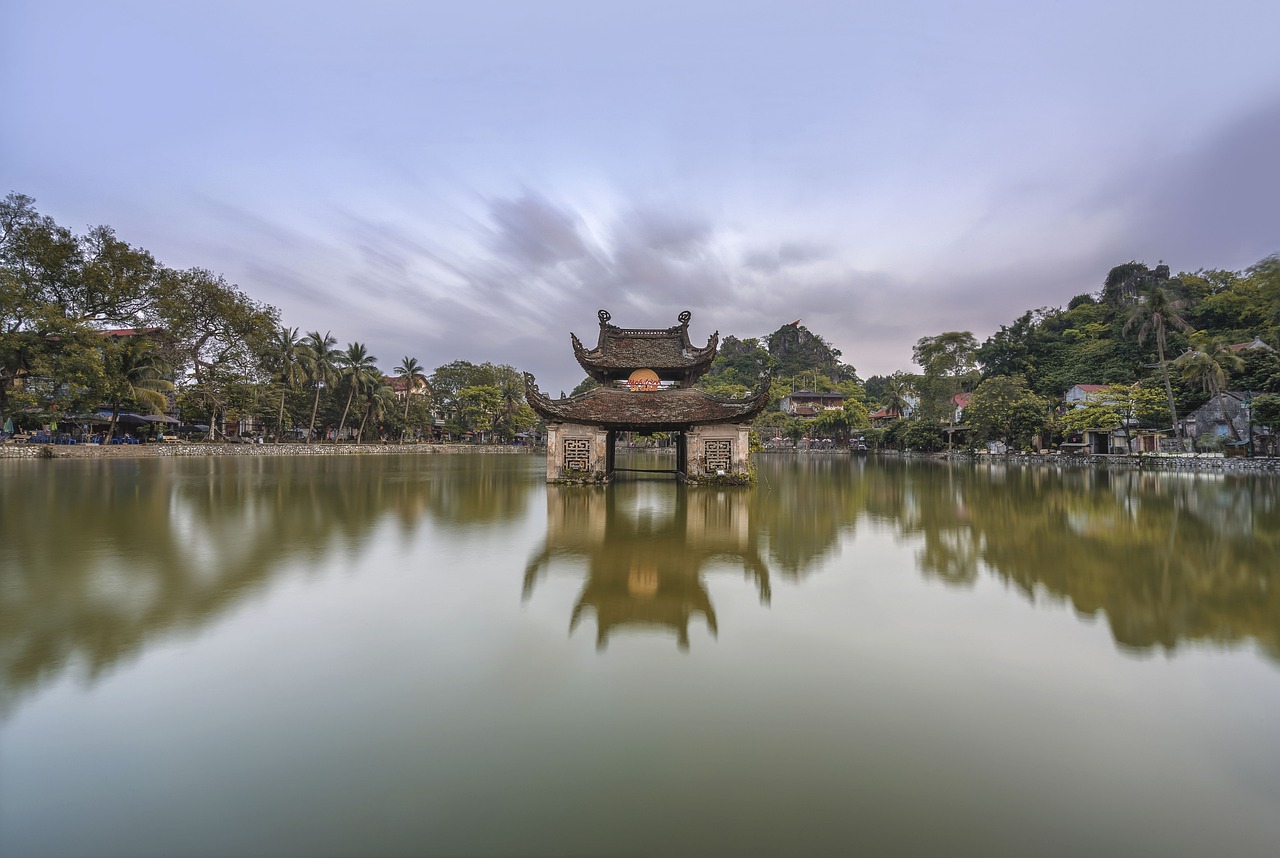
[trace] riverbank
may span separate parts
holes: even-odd
[[[951,461],[967,461],[982,464],[1012,464],[1062,469],[1093,468],[1180,472],[1280,474],[1280,457],[1227,457],[1209,454],[1181,454],[1090,455],[1049,453],[1045,454],[973,455],[967,453],[939,454],[904,454],[893,451],[884,451],[878,454]]]
[[[218,442],[197,442],[193,443],[157,443],[102,446],[89,444],[63,445],[28,444],[0,446],[0,459],[66,458],[70,459],[107,458],[209,457],[214,456],[305,456],[328,455],[423,455],[465,453],[516,454],[545,449],[523,446],[452,444],[341,444],[321,443],[308,445],[293,443],[242,444]]]

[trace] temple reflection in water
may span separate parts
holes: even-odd
[[[742,491],[688,488],[665,482],[621,482],[608,489],[580,487],[547,487],[547,540],[528,562],[524,577],[524,597],[530,598],[539,578],[560,566],[577,570],[585,563],[585,581],[571,612],[571,634],[587,614],[595,615],[597,647],[604,649],[612,633],[627,630],[657,630],[675,637],[680,650],[688,650],[690,620],[701,620],[713,636],[719,631],[716,613],[706,588],[705,577],[709,572],[738,568],[755,587],[762,604],[768,604],[771,595],[769,569],[760,554],[756,528],[752,527],[750,495]]]

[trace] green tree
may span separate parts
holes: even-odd
[[[397,403],[394,390],[380,375],[366,374],[364,383],[366,404],[359,428],[357,432],[357,443],[361,443],[365,429],[370,420],[377,422],[386,414],[392,410]]]
[[[338,381],[337,352],[335,348],[338,340],[328,331],[323,336],[316,330],[307,334],[303,344],[302,360],[307,378],[314,389],[313,407],[307,434],[305,441],[309,444],[313,436],[321,393],[325,389],[334,385]]]
[[[1006,452],[1018,441],[1025,440],[1045,427],[1048,403],[1032,391],[1025,378],[1021,376],[994,376],[980,383],[974,391],[971,399],[965,410],[966,421],[970,424],[977,440],[1000,440],[1005,444]]]
[[[401,433],[400,444],[404,443],[408,428],[409,406],[419,384],[426,384],[426,378],[423,367],[415,357],[404,356],[400,364],[394,370],[395,374],[405,380],[405,395],[403,420],[405,424]]]
[[[915,392],[915,382],[909,373],[896,372],[884,381],[881,401],[889,414],[894,417],[901,418],[907,415],[911,407],[911,398]]]
[[[798,321],[783,326],[768,336],[767,343],[769,359],[768,363],[779,376],[792,377],[810,372],[841,380],[854,378],[854,370],[841,362],[841,352],[830,345],[823,337],[810,331]]]
[[[851,434],[855,429],[866,429],[869,425],[867,409],[863,403],[852,399],[839,409],[827,409],[818,414],[809,425],[819,434],[824,437],[830,436],[841,446],[847,445]]]
[[[1129,447],[1131,429],[1136,426],[1153,425],[1166,415],[1166,404],[1160,391],[1136,383],[1131,385],[1115,384],[1105,386],[1088,394],[1083,404],[1067,410],[1060,418],[1061,427],[1069,431],[1080,432],[1086,430],[1121,430],[1125,437],[1126,448]]]
[[[1275,436],[1280,435],[1280,394],[1263,394],[1254,398],[1251,403],[1250,418],[1256,424],[1266,427]]]
[[[497,385],[477,385],[464,388],[458,393],[459,413],[460,422],[465,431],[486,432],[493,428],[503,408],[502,391]]]
[[[962,391],[966,380],[971,380],[975,367],[977,344],[972,332],[946,332],[937,336],[921,338],[913,349],[913,360],[925,371],[921,386],[923,412],[920,416],[935,419],[945,419],[948,423],[948,446],[954,433],[955,415],[954,397]]]
[[[1150,336],[1155,337],[1158,365],[1162,375],[1167,397],[1170,417],[1178,443],[1183,445],[1183,435],[1179,421],[1166,358],[1166,345],[1169,326],[1190,331],[1190,325],[1177,313],[1187,305],[1184,300],[1175,297],[1167,287],[1167,267],[1161,265],[1156,272],[1164,271],[1164,277],[1146,279],[1140,291],[1139,300],[1133,307],[1123,329],[1125,334],[1136,327],[1136,339],[1140,344]]]
[[[275,375],[275,379],[280,385],[280,397],[275,440],[279,443],[284,427],[286,394],[297,386],[304,368],[305,348],[304,342],[299,337],[299,328],[278,327],[270,346],[269,360]]]
[[[106,435],[108,441],[114,436],[122,404],[126,403],[142,407],[154,414],[161,414],[169,403],[166,394],[174,389],[174,383],[167,378],[170,369],[153,341],[139,337],[129,337],[112,340],[104,348],[105,384],[103,388],[112,411],[111,419]]]
[[[1196,384],[1209,398],[1217,400],[1222,419],[1227,425],[1232,439],[1239,440],[1233,423],[1227,419],[1221,393],[1227,389],[1228,376],[1229,372],[1242,372],[1245,367],[1244,361],[1223,338],[1211,336],[1203,332],[1196,332],[1191,338],[1193,348],[1173,361],[1184,381]]]
[[[348,387],[348,396],[333,441],[336,444],[344,432],[346,420],[352,403],[358,392],[363,393],[370,383],[370,377],[377,372],[376,357],[369,354],[364,344],[352,341],[344,352],[337,353],[337,362],[342,380]]]
[[[226,412],[230,384],[258,381],[263,356],[269,352],[269,344],[279,327],[275,308],[253,301],[236,286],[228,283],[220,276],[202,269],[192,269],[185,271],[164,271],[149,319],[164,330],[169,360],[192,394],[186,399],[209,415],[210,437],[218,430],[217,414]]]

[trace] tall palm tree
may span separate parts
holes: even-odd
[[[1221,417],[1232,439],[1239,440],[1234,426],[1227,417],[1221,395],[1226,390],[1229,373],[1243,371],[1245,365],[1243,359],[1231,349],[1224,338],[1211,336],[1204,332],[1198,332],[1191,337],[1193,348],[1172,362],[1179,368],[1183,380],[1197,384],[1203,391],[1218,402]]]
[[[1175,298],[1165,287],[1162,280],[1149,280],[1141,292],[1141,300],[1134,307],[1123,329],[1124,335],[1137,326],[1137,340],[1141,345],[1151,334],[1155,339],[1159,366],[1161,370],[1166,391],[1169,409],[1176,437],[1182,447],[1183,435],[1178,420],[1165,353],[1168,328],[1173,326],[1185,331],[1191,331],[1191,326],[1177,312],[1188,305],[1185,300]]]
[[[404,444],[408,429],[407,419],[411,397],[418,383],[426,383],[424,368],[415,357],[405,356],[400,364],[394,370],[395,374],[405,380],[404,423],[400,444]]]
[[[284,412],[286,392],[296,386],[301,372],[304,355],[304,343],[299,337],[299,328],[282,327],[276,331],[270,346],[270,355],[276,371],[276,377],[281,386],[278,420],[275,436],[276,443],[280,441],[284,423]]]
[[[342,379],[347,383],[349,394],[338,428],[333,440],[335,445],[343,433],[351,404],[357,391],[365,382],[365,376],[377,372],[376,357],[369,355],[364,344],[352,341],[344,352],[337,353],[337,361],[340,367]]]
[[[376,421],[382,418],[390,408],[396,405],[395,391],[384,379],[380,374],[366,376],[366,407],[357,434],[357,443],[361,443],[366,425],[370,419]]]
[[[154,414],[162,413],[169,400],[164,393],[174,390],[174,383],[167,378],[170,368],[160,355],[153,341],[137,338],[128,338],[106,346],[104,365],[107,375],[106,385],[112,409],[112,415],[106,436],[108,441],[114,436],[122,403],[131,401],[149,409]]]
[[[315,390],[312,413],[305,443],[310,443],[313,433],[321,390],[333,384],[337,378],[336,358],[338,353],[334,348],[338,340],[327,331],[322,337],[317,330],[307,333],[304,343],[304,367],[308,378],[313,385]]]
[[[498,382],[502,409],[501,430],[506,438],[514,436],[516,427],[515,414],[524,403],[525,391],[522,377],[513,370],[499,375]]]
[[[900,417],[904,417],[910,405],[908,397],[914,392],[914,387],[909,377],[904,372],[896,372],[886,380],[883,397],[885,406],[888,413]]]

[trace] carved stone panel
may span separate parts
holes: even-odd
[[[712,474],[722,471],[727,473],[731,471],[732,459],[732,441],[728,439],[707,439],[705,443],[705,451],[706,471]]]
[[[571,438],[565,440],[563,457],[564,467],[569,470],[589,471],[591,467],[591,450],[592,444],[590,439]]]

